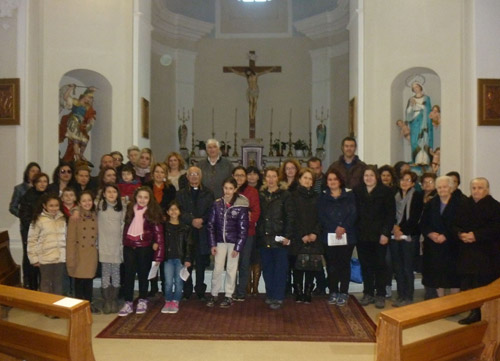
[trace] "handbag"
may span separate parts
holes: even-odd
[[[321,271],[323,268],[323,259],[322,255],[318,254],[299,254],[296,259],[295,265],[295,269],[303,271]]]
[[[351,272],[351,276],[350,278],[352,282],[357,283],[363,283],[362,273],[361,270],[361,266],[358,258],[351,258],[350,262]]]

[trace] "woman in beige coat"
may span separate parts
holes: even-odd
[[[89,191],[83,191],[79,198],[79,210],[77,216],[70,218],[68,225],[67,244],[67,264],[68,276],[75,278],[75,297],[92,302],[93,279],[96,273],[98,258],[98,253],[96,245],[97,239],[97,216],[95,210],[93,194]],[[98,311],[93,305],[91,308],[94,313]]]

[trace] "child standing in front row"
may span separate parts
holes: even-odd
[[[104,187],[101,199],[97,210],[99,227],[98,232],[99,259],[102,267],[102,292],[104,300],[103,312],[106,314],[118,312],[118,306],[117,299],[120,286],[120,266],[123,261],[123,255],[122,234],[125,209],[122,203],[119,190],[117,186],[113,184],[109,184]]]
[[[158,264],[162,262],[164,257],[163,218],[161,208],[153,198],[152,190],[148,187],[140,187],[135,192],[132,202],[128,205],[125,220],[125,225],[123,235],[123,251],[125,275],[124,284],[124,292],[125,304],[117,315],[126,316],[133,312],[133,295],[135,278],[137,273],[139,284],[139,297],[136,310],[136,314],[144,314],[147,310],[148,276],[153,260]]]
[[[75,292],[75,297],[81,299],[88,300],[91,304],[91,311],[94,313],[100,312],[92,303],[93,279],[96,273],[98,260],[97,245],[97,240],[98,228],[93,195],[90,191],[86,190],[80,194],[78,201],[79,210],[75,216],[70,218],[68,223],[67,246],[67,265],[68,275],[74,278]]]
[[[183,266],[187,268],[191,266],[194,253],[194,242],[191,236],[191,227],[180,223],[180,206],[175,200],[167,206],[167,222],[165,226],[165,260],[164,264],[165,292],[165,304],[161,311],[163,313],[177,313],[179,309],[179,303],[181,299],[183,291],[183,281],[180,276],[180,272]]]
[[[44,292],[63,295],[63,279],[66,257],[66,219],[61,210],[61,202],[57,195],[53,194],[45,194],[40,198],[40,202],[35,211],[33,219],[29,229],[27,247],[27,253],[31,264],[36,267],[39,267],[41,276],[40,290]]]

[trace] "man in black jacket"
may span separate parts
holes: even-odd
[[[205,299],[205,293],[207,286],[204,282],[205,276],[205,269],[210,265],[210,249],[207,238],[206,225],[208,219],[208,215],[215,199],[212,191],[202,185],[202,172],[200,168],[196,167],[190,167],[187,172],[187,178],[190,185],[177,192],[177,200],[181,207],[181,214],[180,218],[181,222],[192,227],[192,235],[195,246],[196,284],[194,289],[198,297],[203,300]],[[189,298],[193,291],[193,287],[192,276],[184,284],[184,298]],[[187,270],[192,273],[192,266]]]

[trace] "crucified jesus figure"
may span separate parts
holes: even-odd
[[[228,73],[233,73],[246,78],[248,86],[246,93],[247,99],[249,106],[250,137],[251,139],[255,138],[255,122],[258,98],[259,94],[258,77],[265,74],[273,72],[281,72],[281,66],[255,66],[255,60],[256,56],[254,51],[249,51],[249,66],[227,66],[223,67],[223,72]]]
[[[252,68],[248,68],[243,72],[239,71],[233,67],[226,67],[236,74],[241,76],[246,77],[248,86],[246,93],[248,103],[249,103],[249,119],[255,119],[258,98],[259,94],[258,80],[258,76],[272,72],[280,67],[272,66],[265,70],[259,72],[255,72]]]

